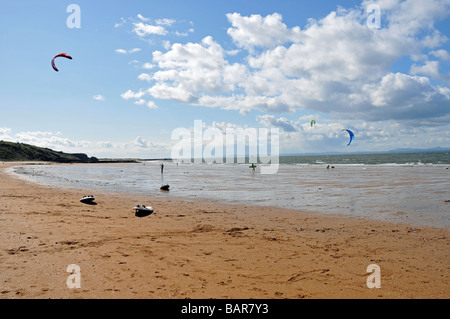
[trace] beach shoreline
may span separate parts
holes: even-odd
[[[445,299],[450,296],[449,273],[449,232],[444,229],[396,224],[372,220],[322,215],[280,208],[226,204],[200,199],[185,201],[178,199],[157,198],[147,195],[95,191],[96,205],[87,205],[78,201],[81,197],[94,191],[41,185],[12,176],[5,169],[22,163],[0,163],[0,223],[2,227],[0,243],[0,299],[21,298],[102,298],[196,299],[211,298],[216,299],[259,298],[263,299],[340,298],[436,298]],[[376,264],[380,269],[381,288],[369,288],[366,281],[370,274],[366,268]],[[67,282],[71,272],[67,270],[70,265],[79,266],[81,282],[80,288],[69,288]],[[130,209],[137,203],[154,207],[155,213],[142,218],[136,217]]]

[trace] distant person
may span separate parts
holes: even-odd
[[[163,173],[164,168],[164,164],[159,165],[161,166],[161,173]]]

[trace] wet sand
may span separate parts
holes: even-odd
[[[449,271],[450,263],[448,230],[341,217],[331,217],[285,209],[222,204],[211,201],[184,201],[180,199],[164,199],[141,195],[95,191],[96,205],[85,205],[78,200],[94,191],[43,186],[14,177],[6,173],[4,169],[18,163],[2,163],[0,169],[0,298],[166,298],[173,299],[194,298],[290,298],[439,298],[446,299],[450,297]],[[380,267],[381,288],[369,289],[367,267],[373,263]],[[69,288],[66,281],[71,274],[66,268],[73,263],[80,268],[81,288]],[[154,207],[155,213],[141,218],[135,216],[131,209],[136,203]]]

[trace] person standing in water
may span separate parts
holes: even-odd
[[[164,168],[164,164],[159,165],[161,166],[161,173],[163,173]]]

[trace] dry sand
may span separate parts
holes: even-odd
[[[340,217],[328,217],[284,209],[219,204],[209,201],[160,200],[148,196],[67,189],[39,185],[5,174],[5,168],[18,164],[0,164],[0,298],[167,298],[171,299],[192,298],[290,298],[449,298],[449,234],[446,230]],[[368,289],[367,284],[367,268],[371,263],[380,266],[381,288]],[[80,267],[81,287],[70,289],[66,282],[71,273],[66,270],[71,263]],[[153,207],[156,213],[142,218],[136,217],[130,209],[137,203]],[[94,192],[97,205],[85,205],[78,200],[83,196]]]

